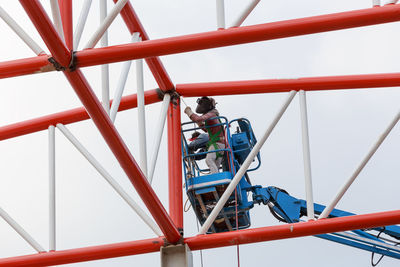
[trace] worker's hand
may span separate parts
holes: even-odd
[[[186,113],[189,118],[193,113],[193,112],[189,106],[187,106],[184,111],[185,115]]]

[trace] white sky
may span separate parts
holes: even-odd
[[[354,74],[399,72],[399,23],[382,25],[188,53],[161,58],[174,83],[305,77]],[[314,201],[325,205],[330,201],[398,111],[399,88],[372,89],[311,92],[307,94],[314,194]],[[57,250],[155,237],[152,233],[64,137],[58,131],[56,135],[57,175]],[[43,247],[48,248],[48,217],[47,132],[36,133],[0,142],[0,205],[32,235]],[[53,72],[0,80],[1,91],[0,120],[1,126],[80,106],[80,102],[61,73]],[[301,238],[240,246],[241,266],[370,266],[370,253],[312,237]],[[294,197],[305,198],[298,97],[296,97],[261,151],[262,167],[250,176],[254,184],[266,186],[273,185],[284,188]],[[398,209],[400,130],[398,124],[339,204],[338,208],[359,214]],[[174,0],[164,1],[131,1],[151,39],[216,30],[215,1]],[[363,0],[344,1],[290,0],[270,1],[262,0],[243,25],[249,25],[371,7],[371,1]],[[231,119],[245,117],[251,120],[257,137],[261,137],[287,94],[264,94],[258,95],[216,97],[221,114]],[[124,188],[140,203],[136,193],[91,121],[85,121],[67,126]],[[0,220],[0,258],[34,253],[33,249],[18,236],[4,221]],[[35,56],[4,23],[0,21],[1,42],[0,61]],[[118,113],[116,127],[138,160],[137,110]],[[76,264],[76,266],[159,266],[159,252],[144,255]],[[237,266],[236,246],[203,251],[204,266]],[[154,189],[168,208],[166,140],[165,134],[154,179]],[[44,44],[17,1],[0,0],[1,6],[45,49]],[[251,211],[252,227],[257,227],[280,224],[269,214],[267,207],[257,206]],[[109,38],[112,45],[129,42],[130,37],[121,18],[117,17],[110,29]],[[153,147],[154,130],[161,104],[146,107],[148,148],[149,157]],[[250,0],[229,0],[225,4],[227,25],[231,24]],[[81,42],[82,47],[98,24],[98,3],[94,0]],[[83,69],[93,89],[99,94],[101,90],[99,66]],[[197,233],[195,217],[192,210],[185,214],[185,236],[191,236]],[[122,63],[111,64],[111,94],[113,96]],[[136,84],[133,66],[124,94],[136,93]],[[158,86],[145,66],[145,90],[153,89]],[[385,257],[379,266],[398,266],[398,261]],[[74,1],[74,14],[75,24],[83,1]],[[200,266],[199,251],[194,251],[195,266]],[[196,98],[186,98],[186,102],[193,106]],[[50,14],[48,1],[41,2]]]

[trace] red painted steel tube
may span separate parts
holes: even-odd
[[[0,79],[13,77],[18,76],[31,74],[44,72],[51,71],[55,70],[54,66],[48,61],[49,55],[41,55],[39,56],[15,60],[2,62],[0,64]]]
[[[176,99],[177,103],[174,103],[175,100],[171,101],[168,111],[168,159],[169,195],[169,213],[174,223],[178,228],[178,229],[183,230],[183,210],[182,187],[182,166],[181,159],[182,161],[181,144],[181,115],[179,99]]]
[[[158,85],[162,91],[173,90],[174,86],[170,78],[161,61],[158,57],[153,57],[151,58],[145,58],[146,62],[154,77]],[[128,2],[121,11],[120,13],[127,26],[130,33],[139,32],[141,36],[143,41],[149,40],[149,38],[136,13],[133,8],[130,2]],[[115,4],[118,0],[114,0]]]
[[[88,83],[80,69],[73,71],[67,70],[63,72],[73,88],[97,127],[116,158],[145,204],[168,241],[172,243],[176,243],[180,240],[181,236],[162,204],[153,190],[120,136],[118,132]],[[40,33],[49,32],[49,35],[41,35],[46,43],[51,43],[60,44],[65,48],[55,30],[53,24],[43,23],[39,21],[50,21],[40,3],[36,1],[31,1],[34,5],[27,4],[24,7],[28,13],[32,14],[31,18]],[[48,27],[53,29],[50,31],[44,28]],[[49,41],[55,39],[59,40],[57,42]],[[19,0],[23,3],[28,2],[25,0]],[[54,47],[57,51],[60,48]],[[49,47],[51,52],[53,47]],[[60,58],[61,60],[65,60],[65,58]],[[69,55],[63,55],[65,57]]]
[[[56,125],[57,123],[61,123],[65,125],[89,119],[90,118],[84,107],[83,107],[73,109],[40,117],[33,119],[12,124],[0,127],[0,141],[36,132],[40,131],[45,130],[51,125]],[[118,111],[126,110],[137,107],[137,94],[131,94],[133,95],[124,96],[121,101]],[[146,105],[155,103],[160,101],[157,90],[149,90],[145,92],[145,103]]]
[[[171,219],[168,215],[162,204],[153,190],[120,136],[115,128],[113,124],[84,77],[81,71],[78,69],[72,72],[65,71],[64,73],[72,86],[105,140],[133,185],[162,231],[168,241],[175,244],[181,237],[179,232]]]
[[[95,246],[82,248],[63,250],[52,252],[48,252],[22,256],[0,259],[0,266],[14,267],[15,266],[44,266],[57,265],[103,259],[141,254],[155,252],[159,251],[164,244],[163,238],[155,238],[153,239],[148,239],[137,241],[124,242],[115,244]]]
[[[400,223],[400,209],[395,211],[383,212],[369,214],[335,218],[289,224],[251,229],[206,235],[200,235],[193,237],[185,238],[185,243],[189,246],[191,250],[196,250],[229,246],[240,244],[244,244],[283,239],[337,232],[359,229],[365,229],[396,224]]]
[[[73,16],[72,5],[72,0],[58,0],[63,29],[64,35],[65,43],[68,49],[71,51],[73,50],[73,19],[72,14]]]
[[[400,5],[395,5],[378,8],[374,8],[324,15],[249,26],[228,29],[161,39],[108,47],[104,48],[88,49],[77,53],[78,65],[82,67],[148,57],[160,56],[192,51],[256,42],[276,39],[310,34],[344,29],[393,22],[400,20]]]
[[[242,230],[230,232],[196,236],[183,239],[191,250],[207,249],[219,247],[260,242],[313,235],[351,230],[360,229],[364,229],[396,224],[400,223],[400,210],[328,219],[297,223]],[[162,238],[156,238],[137,241],[126,242],[82,248],[43,253],[0,259],[0,266],[33,266],[56,265],[125,256],[156,252],[165,244]]]
[[[400,86],[400,73],[388,73],[386,74],[373,74],[355,75],[337,76],[315,77],[311,77],[292,79],[268,79],[262,80],[240,81],[214,82],[201,83],[181,84],[176,84],[176,90],[180,95],[188,97],[207,95],[224,95],[247,94],[282,92],[288,92],[292,90],[303,90],[307,91],[322,90],[353,89],[381,87],[391,87]]]
[[[59,36],[53,25],[42,6],[37,0],[20,0],[21,4],[32,21],[51,53],[55,60],[63,66],[65,67],[69,66],[71,58],[71,53],[60,38],[49,38],[53,36]]]

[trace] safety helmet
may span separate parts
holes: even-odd
[[[215,108],[216,104],[215,99],[214,99],[210,97],[204,96],[202,97],[197,99],[197,104],[198,104],[195,111],[198,113],[204,114]]]

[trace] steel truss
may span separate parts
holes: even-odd
[[[120,12],[131,34],[139,32],[143,42],[73,51],[72,12],[72,1],[59,1],[60,17],[62,24],[63,40],[38,0],[19,0],[29,16],[51,53],[47,55],[37,52],[39,56],[0,63],[0,78],[5,78],[57,70],[62,71],[81,101],[84,107],[49,115],[31,120],[0,127],[0,141],[44,130],[53,125],[73,123],[91,118],[97,127],[161,230],[164,236],[150,239],[106,245],[42,253],[31,255],[0,259],[0,266],[41,265],[55,265],[147,253],[159,251],[162,246],[179,243],[188,245],[191,250],[196,250],[281,239],[367,228],[371,228],[400,223],[400,210],[305,222],[301,223],[257,228],[224,233],[183,237],[182,171],[181,164],[180,119],[180,96],[251,94],[275,92],[287,92],[293,90],[327,90],[365,88],[394,87],[400,85],[400,73],[358,75],[268,80],[239,81],[174,85],[158,56],[269,40],[379,24],[400,21],[400,5],[389,5],[380,7],[250,26],[237,27],[209,32],[154,40],[150,40],[129,1]],[[108,115],[95,95],[79,68],[143,58],[145,59],[160,89],[146,91],[144,97],[146,105],[162,101],[162,94],[170,94],[172,98],[168,110],[168,149],[169,213],[165,209],[118,133]],[[122,98],[118,111],[134,108],[138,106],[138,95],[131,95]],[[248,13],[260,1],[254,1]],[[247,14],[234,26],[239,26]]]

